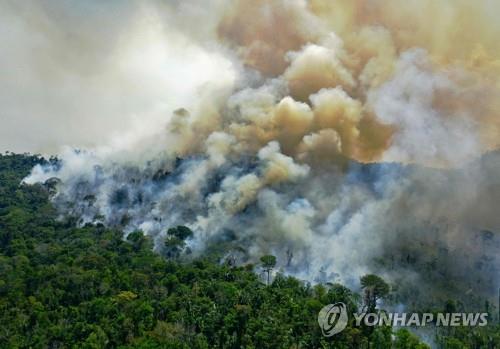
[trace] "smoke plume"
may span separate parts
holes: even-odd
[[[175,225],[188,225],[196,234],[188,243],[196,255],[218,244],[238,253],[240,263],[255,262],[263,254],[276,254],[281,270],[311,281],[344,282],[352,286],[363,273],[378,272],[400,287],[402,298],[408,290],[405,285],[422,285],[412,293],[443,295],[433,289],[492,296],[498,286],[498,259],[500,222],[494,208],[500,197],[498,182],[500,155],[493,151],[499,147],[500,26],[493,14],[500,10],[496,1],[302,0],[206,1],[186,1],[113,4],[80,8],[53,1],[30,7],[8,3],[1,16],[15,23],[13,35],[2,35],[2,39],[19,41],[10,54],[1,56],[20,74],[1,78],[1,84],[10,90],[0,95],[7,100],[4,125],[23,114],[22,122],[48,130],[33,143],[29,138],[34,126],[28,127],[27,144],[37,148],[50,139],[58,146],[68,146],[59,152],[60,163],[34,168],[26,183],[44,182],[54,177],[59,179],[53,200],[64,216],[78,217],[79,224],[98,223],[121,227],[127,232],[138,229],[153,237],[160,252],[167,229]],[[44,97],[32,96],[37,90],[44,90]],[[42,54],[32,55],[37,46]]]

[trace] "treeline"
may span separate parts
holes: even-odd
[[[77,228],[71,220],[61,222],[48,199],[48,188],[42,185],[27,186],[19,184],[34,165],[45,160],[35,156],[8,154],[0,156],[0,348],[303,348],[427,348],[414,335],[405,330],[394,332],[390,327],[356,328],[351,318],[346,330],[330,339],[323,336],[317,322],[318,312],[325,304],[344,301],[350,313],[357,311],[364,298],[341,285],[314,286],[280,274],[267,284],[254,271],[254,266],[235,267],[229,263],[217,263],[205,258],[180,263],[177,257],[184,247],[183,240],[191,234],[187,228],[177,227],[168,232],[165,244],[168,257],[153,253],[151,240],[138,231],[123,239],[123,232],[93,225]],[[495,329],[475,336],[466,333],[448,334],[440,339],[449,348],[489,348],[493,337],[497,346],[500,342]],[[376,279],[383,290],[364,294],[370,307],[376,307],[376,298],[388,292],[382,280]],[[263,268],[269,272],[273,266],[272,256],[263,257]],[[365,278],[363,287],[369,288],[373,281]]]

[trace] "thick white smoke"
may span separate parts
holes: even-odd
[[[393,138],[392,145],[385,151],[383,159],[387,161],[427,164],[462,164],[479,153],[481,147],[480,142],[480,132],[477,128],[477,121],[469,114],[469,110],[449,115],[446,110],[441,110],[435,107],[436,95],[445,93],[450,100],[460,100],[462,92],[459,86],[447,76],[446,72],[435,71],[425,50],[413,50],[403,53],[397,64],[395,75],[392,79],[373,92],[371,102],[378,119],[388,124],[397,125],[398,131]]]

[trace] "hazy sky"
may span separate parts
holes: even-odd
[[[203,49],[173,27],[173,23],[179,19],[171,16],[174,12],[168,5],[160,6],[161,2],[111,1],[70,1],[54,0],[14,1],[7,0],[0,2],[0,98],[0,151],[58,152],[61,146],[95,146],[134,131],[139,126],[157,128],[165,122],[173,109],[186,106],[205,82],[231,78],[231,63],[212,50]]]

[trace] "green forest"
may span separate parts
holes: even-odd
[[[125,238],[122,231],[109,229],[102,225],[89,225],[77,227],[74,220],[60,218],[49,200],[50,186],[44,185],[29,186],[20,183],[35,164],[48,161],[38,156],[9,154],[0,155],[0,348],[312,348],[428,348],[416,335],[405,329],[399,330],[388,327],[356,327],[352,318],[344,331],[332,337],[324,337],[317,322],[318,311],[326,304],[344,302],[351,314],[364,306],[377,307],[375,296],[389,298],[392,287],[373,274],[360,279],[360,294],[338,284],[314,285],[279,273],[270,278],[275,262],[274,256],[262,256],[260,264],[236,266],[221,259],[222,253],[212,252],[200,258],[178,258],[184,249],[184,240],[193,233],[186,227],[172,227],[165,239],[166,254],[154,253],[152,241],[140,232],[133,232]],[[450,328],[432,332],[431,341],[442,348],[500,348],[500,333],[498,325],[480,328]],[[364,292],[375,284],[378,294],[370,298]],[[445,305],[437,305],[435,311],[453,308],[453,299]]]

